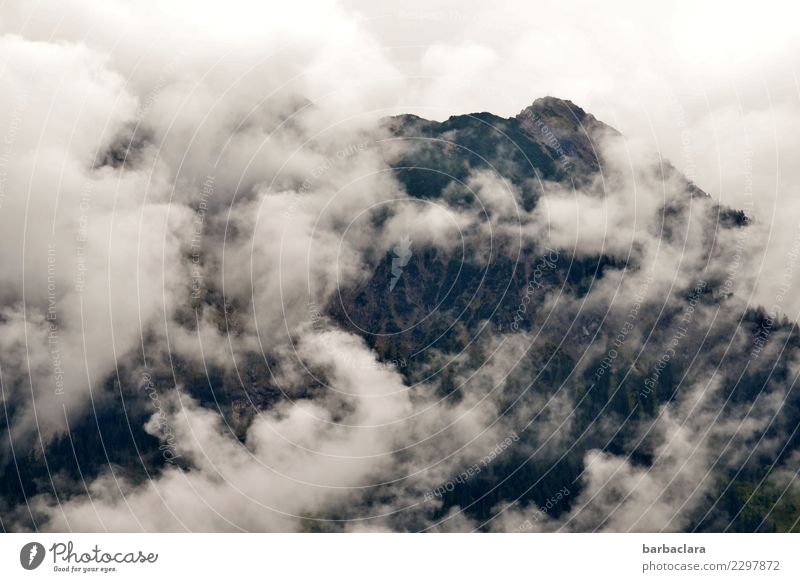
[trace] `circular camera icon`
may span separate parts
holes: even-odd
[[[37,542],[30,542],[23,546],[20,552],[20,562],[23,568],[27,570],[33,570],[41,565],[45,557],[46,552],[44,546]]]

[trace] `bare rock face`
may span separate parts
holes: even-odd
[[[544,97],[534,101],[532,105],[522,110],[516,117],[525,135],[553,151],[557,154],[557,160],[564,165],[574,164],[583,172],[600,170],[602,163],[599,142],[605,139],[621,136],[618,132],[570,101],[551,97]]]

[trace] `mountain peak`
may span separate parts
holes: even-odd
[[[577,120],[581,120],[587,117],[587,113],[581,108],[573,103],[572,101],[551,96],[537,98],[531,105],[524,109],[517,117],[532,113],[542,116],[553,117],[553,116],[571,118]]]
[[[620,135],[617,131],[596,119],[592,114],[588,113],[571,101],[550,96],[535,99],[532,104],[524,109],[515,117],[525,134],[536,141],[556,151],[558,155],[576,161],[586,169],[597,169],[601,163],[600,157],[594,142],[598,139],[610,135]]]
[[[546,96],[537,99],[529,106],[522,110],[515,118],[523,123],[540,120],[554,131],[558,130],[572,132],[583,129],[589,133],[599,129],[610,129],[616,133],[613,129],[598,120],[591,114],[569,100],[557,98],[552,96]]]

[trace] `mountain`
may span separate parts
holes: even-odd
[[[412,400],[458,416],[465,403],[491,401],[491,418],[480,420],[517,437],[474,476],[444,489],[439,502],[390,525],[399,530],[422,530],[458,509],[486,531],[494,529],[503,507],[514,504],[554,530],[573,522],[580,531],[619,526],[613,520],[616,504],[632,498],[644,517],[657,512],[665,528],[692,531],[797,531],[800,495],[787,484],[799,451],[800,402],[789,384],[800,350],[796,327],[748,304],[738,284],[745,275],[738,247],[754,226],[744,212],[722,206],[658,155],[630,165],[618,155],[627,146],[623,135],[571,102],[545,96],[509,119],[483,112],[434,121],[408,114],[383,119],[372,136],[393,179],[404,206],[365,205],[363,266],[320,302],[309,296],[314,312],[303,333],[336,330],[361,339],[384,368],[399,374]],[[80,497],[84,482],[112,469],[137,486],[168,469],[155,436],[144,428],[153,411],[125,365],[106,381],[107,397],[98,402],[96,416],[82,420],[45,447],[23,452],[24,462],[8,461],[0,487],[1,509],[32,530],[42,517],[23,508],[31,497]],[[244,443],[254,420],[288,402],[326,402],[336,366],[285,363],[289,344],[273,351],[246,353],[234,371],[212,362],[202,368],[178,355],[156,358],[155,390],[166,398],[178,386],[205,410],[218,411],[234,437]],[[177,325],[194,332],[203,314],[220,329],[237,336],[249,305],[227,301],[219,289],[209,289],[195,305],[179,313]],[[356,504],[378,515],[412,490],[419,498],[425,487],[388,480],[323,515],[333,530]],[[411,475],[422,463],[408,448],[399,447],[393,460]],[[459,228],[443,227],[424,212],[439,212]],[[191,474],[192,462],[183,459],[178,465]],[[334,420],[348,411],[344,405],[331,414]],[[287,380],[296,390],[288,394],[281,384]],[[344,238],[349,225],[335,231]],[[120,167],[117,154],[108,163]]]

